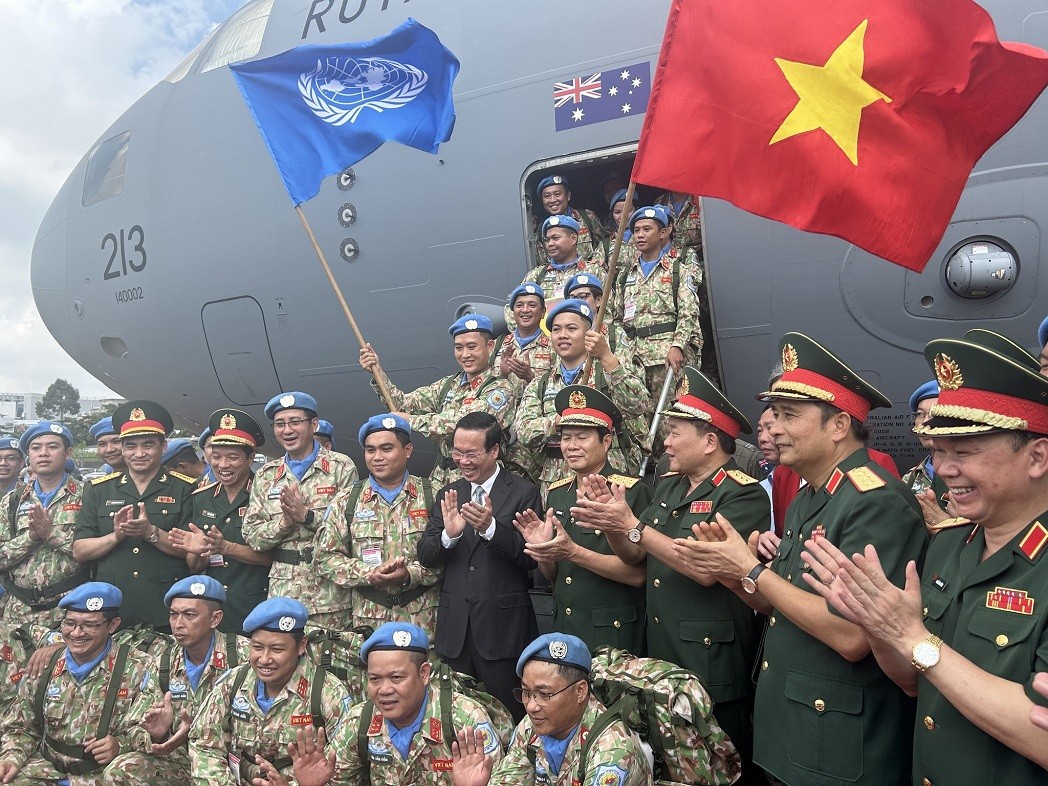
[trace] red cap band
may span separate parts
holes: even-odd
[[[714,426],[724,432],[730,437],[734,439],[738,438],[742,428],[739,423],[708,403],[699,398],[689,394],[685,394],[678,397],[677,402],[685,406],[701,411],[709,416],[709,422]]]
[[[861,395],[818,373],[802,368],[784,373],[777,384],[793,382],[819,389],[833,395],[833,400],[827,402],[862,422],[866,422],[871,406],[871,402]],[[785,391],[789,391],[789,387],[785,387]]]
[[[231,437],[255,447],[255,438],[247,432],[236,429],[219,429],[214,432],[214,437]]]
[[[573,416],[582,416],[596,419],[606,424],[609,430],[613,428],[613,420],[608,414],[596,409],[586,408],[581,409],[566,409],[561,415],[561,419],[567,418]]]
[[[956,406],[982,410],[1007,417],[1017,418],[1027,422],[1029,431],[1039,434],[1048,434],[1048,406],[1040,405],[1027,399],[1015,397],[1000,393],[962,387],[954,390],[942,389],[939,395],[937,406]]]
[[[122,424],[120,433],[122,437],[127,434],[143,432],[153,433],[157,433],[166,435],[167,431],[163,424],[157,421],[149,420],[140,420],[136,421],[128,421]]]

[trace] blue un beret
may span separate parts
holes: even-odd
[[[280,394],[271,399],[264,408],[264,414],[270,421],[274,420],[276,413],[288,409],[301,409],[307,411],[313,417],[317,417],[318,406],[315,398],[303,392],[294,391]]]
[[[66,594],[59,602],[59,608],[72,611],[85,612],[103,611],[108,612],[119,611],[122,600],[122,593],[116,586],[103,582],[94,581],[83,584]]]
[[[511,309],[517,298],[523,296],[533,296],[538,297],[544,306],[545,303],[545,295],[543,289],[538,284],[531,282],[526,282],[513,290],[508,299],[508,304]]]
[[[667,227],[673,222],[669,212],[664,206],[658,205],[652,205],[639,208],[631,214],[628,224],[629,228],[632,230],[636,221],[643,219],[650,219],[660,223],[663,227]]]
[[[382,625],[365,641],[360,650],[360,660],[366,664],[369,653],[374,650],[412,651],[424,653],[428,653],[429,639],[424,630],[416,625],[404,622],[390,622]]]
[[[187,449],[193,450],[195,456],[195,451],[189,439],[181,438],[172,440],[168,441],[167,448],[162,455],[161,463],[166,464],[173,459],[180,453]]]
[[[301,631],[305,626],[308,616],[308,610],[302,603],[297,600],[285,597],[273,597],[257,605],[246,617],[243,624],[244,633],[250,634],[259,629],[275,632],[291,633],[295,631]]]
[[[548,314],[545,321],[546,327],[551,330],[555,317],[565,312],[575,313],[581,316],[588,321],[592,327],[594,317],[593,310],[587,303],[579,299],[569,299],[561,301],[552,308]]]
[[[332,423],[323,419],[319,419],[316,435],[327,437],[331,442],[331,448],[335,448],[335,430]]]
[[[566,190],[570,189],[570,185],[568,179],[561,175],[552,175],[544,178],[539,182],[536,188],[536,195],[541,200],[542,191],[547,187],[558,185],[562,185]]]
[[[456,337],[461,334],[469,332],[485,332],[492,336],[494,332],[493,326],[490,318],[479,314],[466,314],[461,317],[452,324],[449,328],[449,333],[452,337]]]
[[[18,438],[11,438],[5,437],[0,440],[0,451],[5,450],[15,450],[20,452],[24,457],[24,452],[23,452]]]
[[[51,434],[59,436],[66,442],[67,447],[73,446],[73,439],[72,434],[68,428],[62,424],[45,420],[37,423],[29,427],[22,435],[19,441],[19,448],[23,454],[27,454],[30,443],[35,439],[41,436]]]
[[[198,438],[198,444],[201,448],[205,447],[209,439],[213,438],[213,432],[209,427],[205,427],[201,432]]]
[[[909,407],[911,413],[916,413],[918,404],[925,399],[938,397],[940,390],[939,386],[936,380],[930,380],[917,388],[911,395],[909,399]]]
[[[557,227],[566,228],[577,234],[580,230],[580,223],[570,215],[554,215],[548,217],[541,226],[540,237],[545,238],[548,229]]]
[[[525,664],[532,659],[551,663],[575,666],[589,672],[591,668],[592,658],[590,651],[585,643],[577,636],[555,632],[551,632],[540,636],[525,648],[517,661],[516,672],[518,677],[522,676]]]
[[[1038,329],[1038,340],[1040,348],[1043,348],[1048,342],[1048,316],[1041,323]]]
[[[571,298],[570,292],[579,287],[589,287],[595,289],[603,296],[603,282],[599,277],[592,274],[580,273],[569,278],[563,290],[564,298]]]
[[[209,600],[224,603],[226,599],[226,593],[223,585],[211,576],[203,575],[193,575],[175,582],[164,596],[164,602],[166,606],[170,607],[172,600],[180,598]]]
[[[102,436],[116,435],[117,431],[113,424],[113,418],[110,416],[100,420],[90,427],[89,432],[92,438],[97,441]]]
[[[399,431],[405,434],[410,441],[412,435],[410,424],[403,417],[389,413],[383,413],[371,417],[362,425],[358,432],[358,440],[362,448],[368,435],[379,431]]]
[[[627,194],[627,189],[623,188],[618,190],[612,197],[609,203],[609,207],[612,208],[619,202],[624,202]],[[638,204],[638,196],[635,192],[632,198],[633,205]]]

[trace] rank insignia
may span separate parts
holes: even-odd
[[[996,587],[994,591],[987,593],[986,607],[1026,615],[1033,615],[1035,599],[1028,597],[1027,592],[1003,587]]]
[[[441,721],[437,718],[430,718],[430,726],[429,733],[430,738],[434,740],[434,742],[441,743],[443,742],[443,737]]]
[[[232,414],[227,413],[220,419],[220,428],[225,429],[235,429],[237,424],[236,419]]]
[[[321,461],[321,465],[322,469],[325,473],[330,473],[330,463],[327,457],[323,457]]]
[[[309,682],[305,677],[301,677],[298,683],[297,690],[298,695],[305,700],[308,696],[309,688]]]
[[[689,509],[689,513],[694,514],[707,514],[712,513],[712,500],[697,500],[692,502]]]
[[[10,663],[14,661],[14,653],[12,648],[8,645],[4,645],[0,650],[0,659],[6,662]]]
[[[832,495],[835,494],[839,487],[845,476],[843,472],[839,468],[835,468],[828,481],[827,480],[826,488],[827,492]]]
[[[722,467],[714,475],[711,480],[711,482],[715,487],[719,487],[724,481],[728,476],[727,472]]]
[[[1019,545],[1020,550],[1032,561],[1036,560],[1048,542],[1048,530],[1039,521],[1035,521],[1021,541]]]
[[[383,719],[380,713],[374,713],[367,732],[370,735],[381,733]]]
[[[227,666],[226,654],[216,649],[213,656],[213,665],[216,670],[225,670]]]
[[[245,506],[241,506],[238,510],[238,515],[242,518],[246,513],[247,507]]]

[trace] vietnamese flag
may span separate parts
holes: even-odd
[[[969,0],[675,0],[671,9],[633,171],[637,183],[725,199],[746,210],[809,231],[833,235],[912,270],[922,271],[946,229],[972,168],[985,151],[1023,116],[1048,83],[1048,53],[1029,45],[1000,42],[987,11]]]

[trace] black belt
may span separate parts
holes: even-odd
[[[676,330],[677,324],[676,320],[669,322],[664,322],[642,327],[634,327],[627,325],[623,326],[624,331],[631,339],[642,338],[646,338],[672,332]]]
[[[51,610],[57,606],[63,595],[88,581],[87,572],[76,574],[54,584],[38,589],[22,587],[16,584],[10,576],[6,577],[3,583],[5,589],[35,612]]]
[[[286,564],[295,565],[306,563],[311,563],[313,559],[314,551],[312,547],[301,550],[283,549],[278,549],[273,552],[273,557],[274,561]]]
[[[83,746],[68,745],[53,739],[45,735],[43,744],[40,748],[41,754],[60,772],[72,775],[87,775],[102,769],[103,765],[98,764],[93,758],[88,758]],[[52,754],[49,749],[63,756],[80,760],[69,763],[62,761]]]
[[[354,592],[366,599],[386,608],[402,607],[418,599],[432,587],[420,586],[405,592],[392,593],[375,587],[360,587],[354,588]]]
[[[241,749],[240,754],[239,771],[241,783],[251,783],[253,776],[258,776],[258,768],[255,762],[255,754],[249,753]],[[273,766],[278,772],[287,768],[293,766],[293,760],[288,757],[273,759],[268,759]],[[253,774],[249,768],[255,766],[255,771]]]

